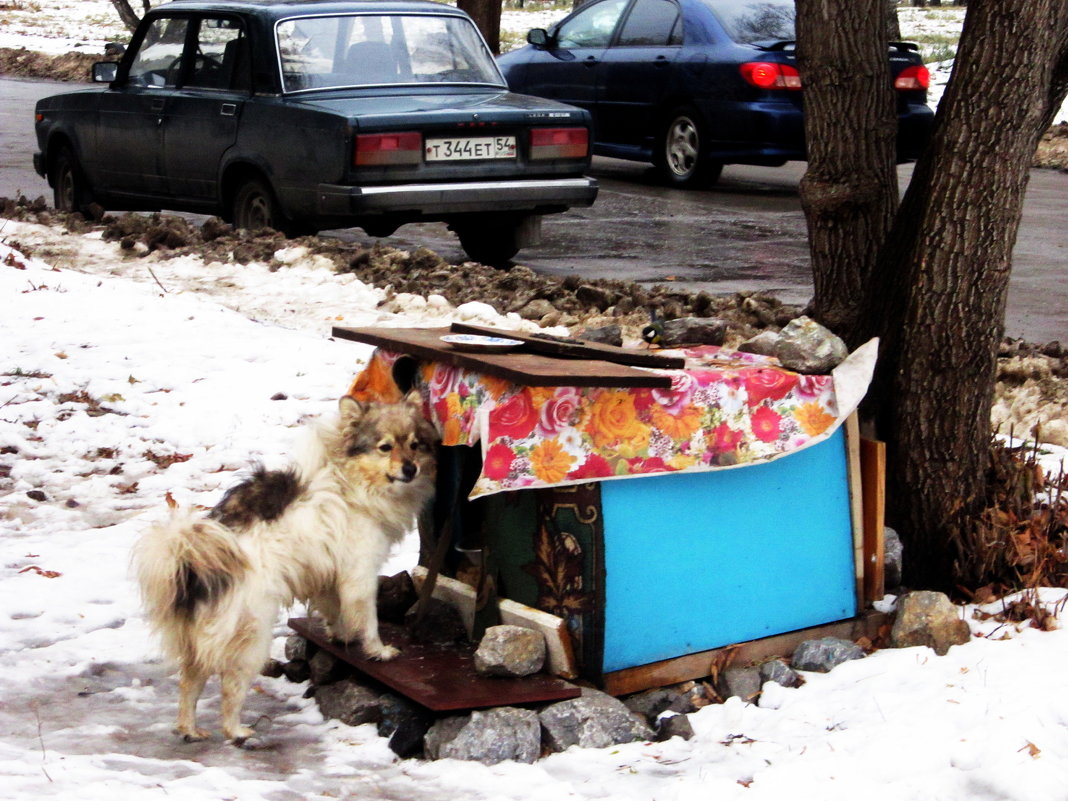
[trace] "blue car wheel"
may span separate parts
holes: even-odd
[[[671,114],[663,130],[657,164],[668,183],[678,187],[689,187],[706,186],[716,182],[722,170],[722,163],[709,160],[706,155],[706,135],[703,123],[694,110],[680,109]]]

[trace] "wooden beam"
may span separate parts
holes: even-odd
[[[885,593],[885,540],[884,536],[885,510],[886,445],[882,442],[870,439],[862,439],[860,452],[863,488],[864,591],[865,605],[881,599]]]
[[[852,526],[857,612],[867,607],[865,592],[864,525],[863,482],[860,448],[859,417],[855,411],[845,422],[845,438],[847,453],[847,474],[849,491],[850,513]]]
[[[732,666],[756,665],[777,657],[789,657],[802,641],[827,637],[836,637],[855,641],[863,637],[874,639],[888,619],[887,614],[869,610],[855,618],[684,656],[609,673],[603,676],[603,687],[607,693],[618,696],[706,677],[711,674],[713,664],[730,651]]]
[[[539,631],[544,635],[547,647],[547,658],[546,671],[562,678],[570,679],[579,676],[570,636],[567,631],[566,623],[562,618],[503,597],[499,602],[500,617],[502,624],[521,626]],[[434,586],[432,597],[450,604],[458,610],[469,634],[472,630],[475,616],[475,589],[455,579],[439,575]],[[410,573],[417,588],[421,588],[426,578],[427,568],[417,565]]]

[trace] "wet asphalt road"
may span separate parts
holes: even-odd
[[[544,218],[542,244],[522,251],[517,260],[544,274],[618,278],[651,283],[670,281],[686,289],[723,293],[745,290],[767,290],[792,303],[805,304],[811,294],[805,226],[797,189],[805,165],[794,162],[780,168],[732,166],[725,169],[721,181],[712,189],[688,192],[660,187],[650,166],[595,157],[591,174],[601,182],[600,194],[594,206]],[[1016,247],[1006,318],[1006,334],[1033,342],[1068,341],[1068,174],[1045,170],[1033,170]],[[33,104],[38,97],[73,88],[69,84],[0,79],[0,196],[48,194],[47,184],[33,172],[31,157],[36,148],[32,130]],[[407,248],[425,246],[456,262],[465,258],[454,236],[441,225],[404,226],[385,243]],[[346,239],[373,242],[358,230],[331,233]],[[905,186],[912,169],[908,164],[899,168],[901,187]]]

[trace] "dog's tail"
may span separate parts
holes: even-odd
[[[249,559],[233,532],[215,521],[177,512],[166,521],[152,526],[134,547],[134,563],[150,624],[163,636],[165,649],[173,656],[179,655],[184,647],[177,633],[188,628],[204,610],[214,607],[250,570]]]

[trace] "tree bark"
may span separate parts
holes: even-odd
[[[800,183],[800,196],[807,219],[815,290],[812,313],[824,324],[847,337],[856,329],[865,288],[875,267],[876,258],[890,228],[899,197],[895,164],[896,117],[888,61],[886,0],[797,0],[798,63],[804,88],[805,120],[808,168]]]
[[[502,0],[457,0],[456,6],[470,15],[475,22],[493,53],[500,54],[500,25]]]
[[[133,9],[128,0],[111,0],[121,20],[128,30],[133,32],[140,22],[140,18]],[[145,1],[146,10],[148,10],[147,0]]]
[[[888,443],[888,515],[906,543],[905,580],[910,585],[947,589],[954,576],[954,548],[967,546],[967,530],[985,502],[985,474],[998,345],[1002,336],[1012,249],[1016,239],[1031,161],[1040,137],[1064,97],[1068,31],[1068,0],[971,0],[959,45],[953,77],[940,104],[932,145],[917,165],[868,295],[862,319],[883,339],[876,380],[871,394],[879,430]]]

